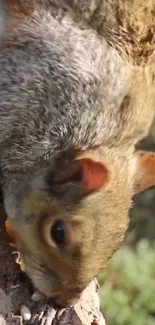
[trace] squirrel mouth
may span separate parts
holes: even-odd
[[[65,308],[70,307],[76,304],[77,303],[80,296],[81,295],[76,295],[75,293],[74,298],[68,297],[68,299],[65,293],[63,295],[57,296],[52,299],[53,302],[56,307],[61,308]]]

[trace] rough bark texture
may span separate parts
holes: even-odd
[[[88,286],[78,303],[73,307],[59,310],[55,308],[50,301],[42,301],[36,304],[31,301],[32,288],[26,276],[21,272],[12,255],[10,249],[5,231],[4,222],[5,218],[5,214],[2,204],[0,207],[0,280],[0,325],[20,325],[24,324],[45,325],[85,325],[106,325],[102,315],[99,310],[98,284],[95,280]],[[30,322],[24,322],[23,318],[20,315],[20,308],[22,304],[26,305],[31,310],[32,316]]]

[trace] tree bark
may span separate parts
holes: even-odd
[[[105,325],[104,319],[100,311],[99,306],[98,285],[95,279],[86,289],[77,304],[69,308],[58,310],[53,306],[51,301],[42,301],[35,303],[31,301],[32,290],[30,281],[28,279],[15,262],[13,257],[5,230],[5,212],[2,204],[0,207],[0,325],[24,325],[22,324],[44,325]],[[31,312],[31,320],[26,322],[20,314],[20,309],[23,304],[28,307]]]

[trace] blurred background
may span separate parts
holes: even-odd
[[[130,223],[125,242],[120,249],[114,256],[107,271],[102,272],[99,278],[100,287],[101,309],[108,325],[155,325],[155,187],[153,187],[135,196],[134,201],[134,206],[130,212]],[[149,136],[138,144],[139,149],[150,150],[155,152],[155,123],[154,121]]]

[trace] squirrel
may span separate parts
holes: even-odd
[[[153,153],[135,151],[135,144],[148,134],[154,117],[155,89],[155,75],[154,32],[155,4],[153,0],[148,2],[141,0],[100,1],[94,0],[79,1],[71,0],[5,0],[5,7],[8,18],[4,36],[0,44],[0,159],[1,184],[5,209],[15,231],[17,243],[24,265],[24,269],[35,287],[47,297],[53,298],[59,306],[68,306],[76,301],[90,281],[97,276],[102,269],[106,268],[115,251],[121,246],[128,224],[128,214],[135,194],[155,184],[155,157]]]

